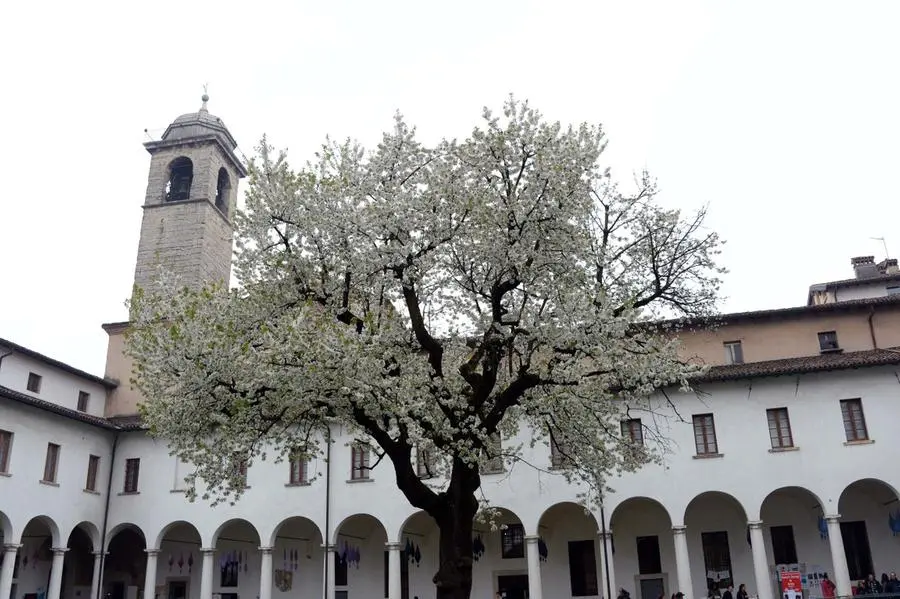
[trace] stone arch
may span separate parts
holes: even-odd
[[[335,587],[341,586],[341,580],[347,588],[349,596],[366,596],[373,593],[372,581],[382,581],[387,584],[384,574],[384,566],[388,540],[386,528],[380,520],[370,514],[358,513],[345,517],[335,529],[334,536],[334,555]],[[382,597],[379,590],[375,594]]]
[[[168,174],[165,192],[165,201],[182,201],[190,198],[191,187],[193,182],[193,162],[187,156],[179,156],[170,162],[167,169]]]
[[[231,189],[231,182],[226,167],[220,167],[218,171],[214,205],[227,217],[229,213],[229,204]]]
[[[15,532],[11,519],[2,511],[0,511],[0,537],[1,535],[4,543],[12,543],[16,541]]]
[[[152,548],[159,549],[168,534],[169,533],[180,528],[188,530],[182,532],[192,533],[196,536],[198,545],[202,541],[202,537],[196,526],[189,522],[184,520],[176,520],[178,521],[173,521],[163,527],[156,536]]]
[[[440,534],[436,521],[424,511],[416,511],[409,515],[400,526],[397,537],[402,555],[401,579],[407,586],[406,597],[425,597],[433,593],[434,586],[433,577],[439,568]]]
[[[771,546],[770,559],[775,565],[796,563],[831,564],[831,559],[829,548],[825,539],[827,535],[827,529],[825,521],[824,503],[816,493],[804,487],[796,486],[787,486],[773,490],[763,499],[759,508],[759,517],[768,536],[767,547]]]
[[[538,536],[547,543],[558,541],[555,530],[563,535],[559,538],[570,540],[580,540],[587,539],[596,540],[600,527],[595,515],[584,506],[572,501],[564,501],[552,505],[546,508],[539,518],[535,529]]]
[[[647,496],[634,496],[626,499],[614,507],[609,517],[611,537],[607,547],[600,546],[598,552],[598,563],[604,583],[603,594],[610,593],[615,596],[618,588],[626,588],[635,596],[639,596],[640,585],[636,576],[640,564],[645,572],[658,570],[655,575],[664,579],[664,591],[667,597],[677,590],[678,582],[673,575],[676,571],[674,539],[672,533],[673,519],[668,509],[659,499]],[[605,552],[611,552],[609,563],[605,563]],[[607,579],[606,570],[610,565],[613,569]]]
[[[218,527],[210,538],[209,547],[216,547],[219,540],[223,532],[229,528],[236,527],[239,529],[244,528],[243,532],[249,532],[257,538],[255,539],[258,547],[261,541],[261,536],[255,526],[247,520],[242,518],[233,518],[224,522]]]
[[[268,545],[274,547],[279,538],[296,540],[310,543],[316,546],[320,546],[324,542],[322,533],[317,524],[309,518],[302,516],[293,516],[284,519],[275,526],[268,540]],[[298,534],[303,535],[298,537]]]
[[[743,504],[732,495],[724,491],[710,490],[696,495],[685,508],[684,523],[687,529],[687,539],[692,570],[696,572],[717,572],[716,578],[702,576],[693,578],[694,589],[724,589],[731,583],[736,587],[739,582],[754,580],[747,511]],[[706,553],[717,556],[716,563],[706,564]],[[718,548],[707,552],[703,549],[708,545]]]
[[[569,500],[550,505],[541,515],[536,523],[537,548],[540,558],[563,566],[568,562],[568,568],[547,569],[547,583],[559,589],[571,589],[570,573],[575,575],[573,579],[579,581],[580,595],[601,595],[601,590],[602,554],[604,547],[600,545],[598,534],[600,527],[594,514],[583,505]]]
[[[891,484],[879,478],[862,478],[847,485],[840,494],[837,508],[840,515],[841,531],[851,580],[860,579],[872,573],[879,577],[884,573],[894,570],[898,554],[896,537],[900,535],[900,502],[896,488]]]
[[[70,532],[68,538],[71,539],[72,534],[78,531],[83,532],[91,542],[92,550],[98,552],[101,545],[101,534],[99,528],[93,522],[87,521],[82,521],[75,525]]]
[[[25,537],[28,530],[31,526],[31,528],[43,526],[48,531],[51,544],[51,547],[60,547],[62,540],[60,529],[58,525],[51,517],[44,515],[39,515],[30,519],[23,528],[22,536]]]
[[[296,516],[286,518],[277,524],[271,534],[265,539],[272,552],[272,562],[275,569],[293,573],[293,592],[302,597],[311,597],[321,593],[323,582],[323,567],[325,552],[323,546],[323,536],[317,524],[307,517]]]
[[[128,522],[122,522],[109,529],[106,536],[106,551],[108,552],[112,540],[121,533],[125,531],[129,531],[141,539],[142,543],[146,546],[146,537],[144,532],[138,525]]]

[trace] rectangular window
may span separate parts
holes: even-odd
[[[124,493],[137,493],[138,489],[140,466],[140,458],[131,458],[126,460],[125,469],[125,474],[123,490]]]
[[[370,478],[369,455],[369,448],[362,445],[353,445],[351,449],[351,458],[352,462],[351,475],[351,480],[365,480]]]
[[[83,391],[79,391],[77,403],[77,410],[81,412],[86,412],[88,409],[90,394]]]
[[[9,472],[10,455],[12,446],[13,433],[5,430],[0,430],[0,472],[5,474]]]
[[[555,434],[550,438],[551,460],[551,467],[555,469],[564,469],[571,466],[572,461],[567,443],[562,442]]]
[[[743,364],[744,360],[741,341],[730,341],[723,344],[725,349],[726,357],[726,364],[732,365],[737,364]]]
[[[718,454],[718,450],[714,424],[714,419],[712,414],[693,415],[693,425],[695,438],[696,450],[697,455],[714,455]]]
[[[818,332],[818,339],[821,352],[827,352],[839,350],[838,339],[835,331]]]
[[[525,555],[524,529],[522,524],[507,524],[501,530],[501,558],[506,559],[523,558]]]
[[[234,476],[236,488],[243,489],[248,487],[247,481],[248,473],[248,461],[236,455],[233,459]]]
[[[594,596],[599,595],[595,552],[593,540],[568,541],[568,549],[571,593],[572,597]]]
[[[92,491],[96,491],[97,478],[100,460],[100,456],[90,455],[89,458],[87,474],[85,486],[85,490]]]
[[[788,525],[770,527],[770,532],[773,550],[774,563],[777,565],[784,564],[793,564],[798,563],[798,559],[794,535],[792,526]]]
[[[334,581],[335,587],[346,587],[348,584],[348,562],[345,555],[343,557],[341,553],[342,552],[334,551],[334,567],[335,579]]]
[[[642,423],[641,419],[634,418],[622,421],[621,426],[621,431],[623,439],[629,440],[633,445],[640,446],[644,446]]]
[[[418,446],[416,450],[416,466],[417,476],[420,478],[431,478],[435,472],[435,459],[432,451],[422,446]]]
[[[59,445],[52,443],[48,443],[47,451],[46,455],[44,472],[42,480],[45,482],[55,483],[57,478],[58,464],[60,449]]]
[[[482,466],[482,473],[487,474],[503,472],[502,441],[501,437],[499,433],[495,433],[491,438],[486,447],[482,450],[487,459]]]
[[[289,462],[289,484],[296,485],[309,484],[308,460],[298,451],[291,456]]]
[[[35,393],[40,393],[42,378],[41,376],[35,373],[29,373],[26,387],[27,391]]]
[[[787,408],[767,409],[767,416],[771,445],[772,449],[783,449],[793,447],[793,442],[788,411]]]
[[[636,538],[639,574],[642,575],[657,574],[662,573],[660,548],[658,536],[642,536]]]
[[[846,437],[848,442],[868,440],[867,428],[863,411],[861,399],[854,399],[840,400],[841,408]]]
[[[707,532],[701,533],[701,539],[705,568],[707,573],[706,584],[707,589],[724,589],[734,584],[731,565],[727,531],[718,532]]]

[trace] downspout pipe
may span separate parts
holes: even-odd
[[[99,549],[101,555],[99,579],[97,594],[93,599],[100,599],[102,596],[106,556],[108,519],[110,503],[112,484],[117,447],[119,439],[119,431],[116,431],[113,439],[108,476],[107,489],[101,536],[101,545]]]
[[[873,349],[878,349],[878,346],[874,327],[873,320],[875,314],[875,310],[874,306],[870,308],[868,319],[868,325],[872,343]]]
[[[325,546],[324,557],[325,562],[324,567],[324,574],[323,587],[324,589],[323,598],[329,597],[329,568],[333,567],[333,560],[331,547],[330,516],[331,478],[331,456],[332,442],[331,427],[327,424],[326,441],[326,466],[325,521],[324,542]]]
[[[601,524],[603,560],[604,566],[604,584],[606,592],[606,599],[612,599],[615,597],[613,596],[610,581],[610,575],[609,554],[607,549],[608,545],[606,541],[607,535],[606,519],[603,501],[601,494],[600,508]]]

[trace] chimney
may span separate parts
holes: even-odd
[[[879,276],[880,274],[879,270],[874,261],[874,256],[863,256],[851,258],[851,264],[854,270],[855,278],[858,279],[865,279]]]
[[[900,273],[900,268],[898,268],[898,260],[896,259],[887,258],[881,262],[877,264],[877,269],[881,275],[892,275]]]

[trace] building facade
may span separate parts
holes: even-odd
[[[900,448],[896,430],[900,387],[900,298],[888,290],[897,265],[886,260],[879,279],[851,285],[840,281],[813,287],[806,306],[736,314],[682,323],[683,357],[712,365],[693,393],[669,393],[670,410],[654,424],[671,444],[663,462],[614,479],[602,508],[586,510],[577,502],[581,489],[564,481],[561,464],[547,445],[528,449],[529,430],[506,442],[525,445],[525,460],[482,475],[484,495],[498,512],[496,522],[476,525],[473,597],[614,597],[622,587],[641,599],[682,592],[691,599],[740,583],[761,599],[779,596],[779,571],[800,571],[806,597],[822,597],[821,578],[826,573],[845,597],[857,580],[900,567],[900,473],[892,461]],[[396,488],[390,464],[364,468],[368,459],[345,430],[335,430],[327,454],[305,462],[256,462],[246,469],[247,490],[234,506],[186,501],[183,480],[189,466],[169,455],[165,443],[149,436],[135,415],[140,398],[127,384],[131,366],[121,351],[127,323],[104,325],[110,337],[106,376],[93,376],[0,338],[0,526],[3,552],[0,567],[0,599],[148,599],[433,598],[432,577],[438,566],[437,531],[431,519],[411,508]],[[144,286],[160,264],[198,281],[228,280],[237,182],[247,172],[234,154],[236,144],[222,121],[208,113],[205,97],[202,110],[177,118],[159,141],[147,143],[151,161],[135,280]],[[645,427],[636,418],[622,422],[622,433],[640,444]]]

